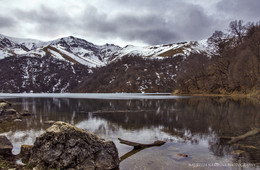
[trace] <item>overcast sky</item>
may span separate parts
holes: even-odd
[[[72,35],[100,45],[107,43],[113,43],[122,46],[129,44],[138,45],[148,45],[163,44],[208,38],[215,30],[223,30],[227,29],[229,22],[235,20],[253,21],[255,22],[260,20],[259,15],[260,0],[159,0],[63,0],[0,0],[0,34],[8,35],[13,37],[38,39],[46,41]]]

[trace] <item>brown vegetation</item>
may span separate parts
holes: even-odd
[[[14,93],[33,92],[66,92],[71,91],[77,86],[79,82],[86,78],[89,74],[88,67],[80,64],[72,64],[65,61],[59,60],[54,58],[50,56],[46,56],[42,58],[34,57],[8,57],[4,59],[0,60],[0,92],[4,92],[6,93],[10,92]]]
[[[241,21],[234,21],[230,23],[230,34],[226,37],[222,31],[216,31],[208,40],[208,42],[218,47],[218,54],[209,58],[201,54],[193,54],[187,57],[185,61],[181,63],[179,71],[177,73],[177,80],[179,88],[179,93],[192,94],[250,94],[259,95],[260,87],[260,24],[249,23],[245,24]]]
[[[150,59],[146,59],[142,57],[136,56],[132,57],[126,56],[116,62],[111,63],[105,67],[95,69],[91,75],[81,83],[80,83],[78,89],[77,87],[76,92],[129,92],[127,93],[136,92],[172,92],[176,84],[175,80],[176,72],[176,66],[182,61],[182,57],[180,56],[166,58],[162,60]]]

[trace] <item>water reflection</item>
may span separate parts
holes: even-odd
[[[255,169],[258,167],[252,167],[260,163],[260,134],[249,137],[233,145],[220,142],[219,137],[224,136],[236,136],[244,134],[252,128],[260,128],[260,105],[259,101],[244,99],[198,97],[194,98],[184,98],[164,100],[151,100],[147,99],[133,100],[119,100],[79,99],[57,98],[27,98],[7,99],[14,103],[17,110],[28,110],[36,114],[31,117],[28,117],[22,122],[1,126],[1,131],[11,140],[15,147],[13,153],[18,154],[21,144],[32,144],[37,136],[39,136],[49,125],[43,122],[50,120],[58,121],[59,120],[71,123],[79,127],[90,131],[103,137],[114,141],[118,148],[120,157],[133,149],[130,147],[119,144],[118,137],[128,140],[145,143],[151,143],[156,140],[163,140],[167,142],[164,146],[151,148],[143,150],[123,161],[120,165],[120,169],[126,169],[133,168],[142,169],[145,167],[149,169],[170,169],[174,168],[183,169],[192,168],[193,163],[220,163],[224,164],[233,163],[253,163],[252,166],[242,167],[248,169]],[[185,153],[189,155],[189,159],[182,159],[175,155],[178,153]],[[236,150],[244,150],[243,154],[235,154]],[[219,169],[231,169],[228,166],[224,166]],[[256,149],[248,148],[242,146],[254,146]],[[206,169],[211,167],[200,167],[200,169]]]

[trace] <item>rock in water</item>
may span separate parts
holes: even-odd
[[[3,100],[0,100],[0,115],[4,114],[2,113],[5,112],[6,109],[11,108],[11,104]]]
[[[20,157],[21,157],[23,162],[28,162],[30,158],[31,154],[31,151],[33,146],[31,145],[21,145]]]
[[[3,155],[12,155],[12,152],[13,146],[9,140],[8,140],[6,136],[2,136],[1,134],[0,139],[0,154]]]
[[[51,168],[70,169],[113,169],[118,167],[119,163],[118,151],[115,145],[112,141],[107,141],[91,133],[78,128],[67,123],[61,122],[57,122],[49,128],[43,134],[37,138],[31,151],[31,155],[29,160],[29,164],[37,169],[47,169]]]

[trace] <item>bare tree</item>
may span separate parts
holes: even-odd
[[[254,55],[258,57],[259,61],[260,59],[260,24],[258,21],[258,23],[250,25],[250,27],[248,29],[247,38],[247,42],[250,48]]]
[[[209,39],[208,37],[208,43],[213,44],[218,44],[222,41],[224,37],[224,33],[221,31],[216,30],[212,35]]]
[[[229,30],[232,36],[234,36],[233,38],[235,39],[237,44],[239,44],[243,42],[243,36],[245,36],[246,32],[247,29],[245,23],[244,25],[244,21],[240,20],[239,21],[235,20],[235,21],[230,22],[229,26]]]

